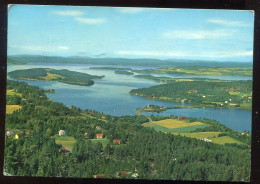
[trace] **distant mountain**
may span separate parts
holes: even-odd
[[[182,66],[190,66],[221,67],[252,67],[252,63],[242,62],[229,62],[207,61],[185,60],[180,59],[172,60],[149,59],[137,59],[115,58],[99,58],[83,57],[75,56],[69,57],[51,56],[29,55],[15,55],[11,56],[8,56],[8,64],[12,64],[37,63],[63,63],[86,64],[107,65],[111,65],[134,66],[147,66],[160,67],[177,66],[175,67]]]

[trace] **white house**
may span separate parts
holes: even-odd
[[[59,130],[59,136],[63,136],[66,135],[66,131],[64,130]]]
[[[7,137],[8,136],[12,136],[14,133],[14,131],[12,130],[10,130],[6,132]]]

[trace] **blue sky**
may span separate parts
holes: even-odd
[[[253,58],[253,31],[254,13],[250,11],[224,10],[203,10],[181,9],[135,8],[95,7],[61,6],[14,5],[9,7],[8,16],[8,55],[18,55],[23,54],[53,56],[76,56],[106,58],[106,57],[129,58],[181,59],[204,60],[217,61],[241,61],[252,62]]]

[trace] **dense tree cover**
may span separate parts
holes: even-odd
[[[158,85],[147,88],[134,89],[130,91],[130,94],[138,95],[146,97],[155,99],[171,101],[176,102],[185,102],[197,104],[213,104],[217,102],[221,102],[223,103],[226,101],[230,102],[230,98],[232,102],[251,102],[250,95],[252,91],[252,80],[246,81],[203,81],[190,81],[174,82],[167,84]],[[231,91],[235,91],[246,95],[232,95]]]
[[[65,83],[71,84],[82,85],[86,85],[86,86],[95,84],[93,83],[95,82],[91,79],[99,79],[104,77],[105,76],[101,76],[89,75],[89,74],[72,71],[66,70],[67,69],[58,70],[47,68],[35,68],[31,69],[21,70],[16,70],[8,73],[8,75],[12,78],[20,79],[39,80],[54,80]]]
[[[206,142],[195,139],[158,132],[152,129],[140,125],[148,121],[145,116],[129,116],[115,117],[88,110],[82,110],[76,107],[67,107],[60,103],[56,103],[48,100],[43,90],[27,85],[28,84],[12,81],[8,81],[8,89],[14,89],[19,91],[26,100],[23,102],[22,109],[6,116],[6,125],[9,127],[26,131],[20,139],[6,139],[5,154],[5,171],[13,175],[26,176],[51,176],[74,177],[92,177],[97,174],[102,174],[108,178],[130,178],[137,177],[141,179],[165,179],[188,180],[207,180],[230,181],[248,181],[250,174],[250,156],[247,150],[238,147],[224,146]],[[71,152],[63,153],[58,150],[62,147],[56,144],[54,135],[61,129],[66,130],[67,135],[75,137],[76,141]],[[84,131],[88,131],[88,135],[93,137],[97,133],[103,133],[105,138],[109,140],[109,144],[103,145],[99,142],[95,143],[84,136]],[[114,139],[120,139],[122,144],[112,144]],[[124,170],[127,174],[121,175]]]

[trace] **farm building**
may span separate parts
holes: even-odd
[[[12,130],[10,130],[6,132],[7,137],[8,136],[12,136],[14,133],[14,131]]]
[[[113,140],[113,143],[118,144],[120,144],[120,140]]]
[[[121,174],[122,175],[124,175],[128,173],[126,171],[122,171]]]
[[[235,103],[233,102],[229,104],[232,106],[239,107],[241,105],[239,103]]]
[[[103,138],[103,134],[96,134],[96,138],[101,139]]]
[[[93,178],[103,178],[104,175],[103,174],[99,174],[97,175],[93,175]]]
[[[59,136],[63,136],[66,135],[66,131],[64,130],[59,130]]]
[[[178,116],[179,121],[181,119],[186,119],[188,117],[184,116]]]
[[[68,152],[70,151],[66,148],[62,148],[58,151],[61,152]]]
[[[203,139],[199,139],[206,142],[212,142],[212,140],[205,138],[201,138]]]
[[[14,139],[19,139],[21,136],[21,134],[16,134],[14,137]]]

